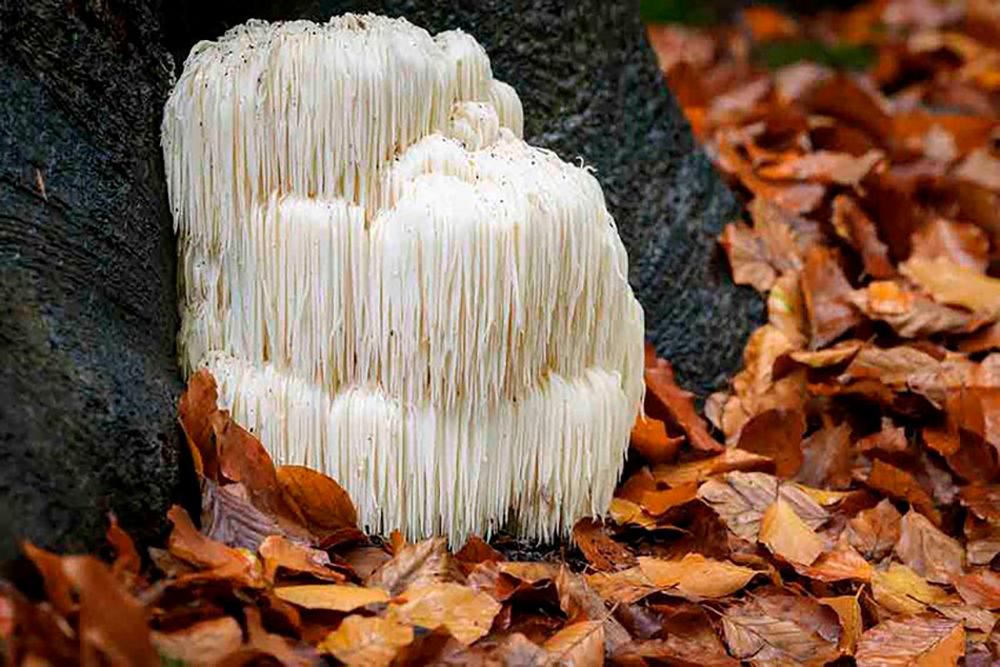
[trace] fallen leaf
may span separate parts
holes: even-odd
[[[81,642],[81,664],[96,665],[105,661],[113,665],[159,665],[160,661],[151,641],[147,611],[140,602],[123,590],[108,568],[99,560],[90,556],[68,556],[62,558],[62,569],[66,578],[77,592],[79,599],[79,634]]]
[[[401,594],[405,590],[413,585],[453,581],[461,582],[463,577],[454,560],[448,552],[445,538],[433,538],[414,544],[407,544],[389,561],[383,565],[368,578],[367,585],[381,588],[390,592],[393,596]]]
[[[688,599],[717,598],[729,595],[743,588],[759,572],[727,562],[714,560],[692,552],[679,561],[671,561],[647,557],[639,557],[639,568],[649,581],[655,586]]]
[[[279,466],[276,471],[277,484],[286,503],[298,517],[304,518],[304,525],[315,534],[320,535],[346,527],[355,527],[357,523],[357,516],[355,508],[349,496],[337,482],[323,474],[302,466],[287,466]]]
[[[824,550],[823,540],[795,513],[790,504],[779,496],[777,500],[769,506],[762,516],[758,539],[774,554],[793,564],[805,566],[812,565]]]
[[[251,504],[244,486],[240,484],[231,484],[221,485],[204,477],[201,481],[201,518],[202,534],[209,539],[219,542],[231,547],[257,551],[261,543],[270,535],[285,535],[284,531],[274,518],[266,514]]]
[[[768,458],[738,449],[728,449],[719,455],[695,461],[678,464],[656,466],[652,472],[657,481],[665,483],[673,487],[700,482],[719,474],[734,471],[742,471],[746,472],[773,469],[773,462]]]
[[[813,531],[828,520],[829,514],[804,491],[792,484],[779,484],[775,477],[762,473],[751,473],[733,472],[725,475],[720,479],[713,479],[703,483],[697,496],[719,515],[734,534],[749,541],[756,541],[764,512],[780,496],[788,502],[795,512]]]
[[[966,629],[987,634],[991,633],[996,624],[997,618],[992,612],[984,609],[967,605],[953,604],[935,604],[930,607],[938,613],[947,618],[961,622]]]
[[[955,577],[952,582],[959,594],[966,603],[973,606],[994,610],[1000,609],[1000,574],[988,569],[979,569],[967,574]]]
[[[959,496],[963,505],[978,518],[991,522],[1000,523],[1000,485],[971,485],[960,488]]]
[[[664,422],[648,417],[640,415],[637,418],[630,435],[630,444],[645,461],[654,464],[665,463],[676,459],[677,451],[685,438],[675,438],[668,435]]]
[[[958,542],[944,533],[921,514],[911,509],[902,519],[900,536],[894,551],[901,561],[927,580],[934,583],[950,583],[954,577],[962,574],[964,561],[964,550]]]
[[[861,316],[851,302],[852,287],[844,275],[836,255],[823,246],[813,246],[806,255],[805,266],[801,275],[801,283],[810,325],[810,344],[812,348],[822,347],[831,342],[860,322]]]
[[[748,602],[727,608],[722,617],[724,635],[732,655],[738,659],[747,661],[754,665],[791,665],[821,666],[839,656],[838,644],[841,632],[839,618],[833,610],[809,598],[789,595],[760,596]]]
[[[283,600],[304,608],[348,612],[368,605],[388,602],[390,596],[384,589],[375,587],[364,587],[342,584],[313,584],[305,585],[282,586],[274,589],[275,595]]]
[[[821,350],[797,350],[791,353],[790,357],[797,362],[816,369],[839,365],[853,358],[864,345],[861,341],[853,340],[846,340]]]
[[[946,602],[949,596],[943,590],[928,583],[909,567],[892,562],[886,570],[876,570],[872,577],[872,592],[876,601],[891,612],[903,614],[917,614],[923,612],[928,605]]]
[[[214,665],[240,648],[243,642],[243,632],[238,622],[229,615],[196,623],[183,629],[169,632],[152,632],[152,642],[157,651],[163,656],[186,665]]]
[[[845,423],[834,426],[827,426],[817,431],[804,440],[801,447],[803,462],[795,477],[797,481],[812,487],[829,487],[835,489],[843,489],[849,487],[851,480],[851,467],[853,456],[850,440],[851,427]]]
[[[503,560],[503,554],[490,546],[481,538],[477,536],[470,536],[460,550],[455,553],[455,559],[461,563],[470,564],[476,564],[484,562],[499,562]]]
[[[981,272],[987,268],[990,244],[987,234],[980,228],[972,224],[953,221],[945,218],[937,217],[921,227],[913,236],[911,257],[926,260],[946,259],[956,265]]]
[[[650,516],[661,516],[671,509],[681,506],[696,499],[698,486],[694,483],[677,485],[667,489],[643,492],[641,500],[641,506]]]
[[[876,225],[858,204],[854,198],[846,194],[841,194],[834,198],[833,205],[832,223],[840,236],[849,242],[860,255],[866,273],[875,278],[887,278],[895,275],[895,270],[889,256],[888,249],[879,237]],[[874,150],[868,154],[874,154]]]
[[[127,588],[133,584],[141,569],[141,559],[130,536],[119,526],[116,518],[112,513],[106,534],[106,538],[116,554],[112,566],[112,574]]]
[[[284,569],[296,574],[306,574],[322,579],[341,582],[347,579],[344,575],[332,569],[330,558],[326,552],[310,548],[303,545],[294,543],[281,536],[273,535],[264,540],[258,550],[263,560],[265,577],[269,582],[274,582],[279,569]]]
[[[638,566],[612,573],[595,573],[586,577],[588,585],[602,598],[615,603],[628,604],[633,603],[659,591],[658,587],[646,576],[640,567]]]
[[[883,499],[876,507],[861,511],[848,522],[847,535],[850,543],[870,560],[879,561],[891,552],[899,538],[902,518],[889,499]]]
[[[904,427],[897,427],[891,419],[883,417],[881,421],[881,429],[877,432],[860,439],[856,444],[857,448],[863,452],[875,450],[891,454],[904,453],[909,445]]]
[[[197,473],[213,480],[218,480],[218,455],[213,436],[211,417],[217,412],[218,393],[215,380],[207,369],[202,368],[197,370],[188,380],[188,385],[178,403],[178,419],[192,455]]]
[[[750,419],[744,426],[740,434],[737,448],[767,457],[775,462],[775,474],[784,478],[793,477],[798,471],[803,461],[803,455],[801,447],[802,439],[806,426],[804,414],[798,410],[773,409],[763,412]]]
[[[604,665],[604,626],[598,621],[584,621],[567,626],[546,641],[543,646],[550,654],[549,661],[545,664],[558,665],[565,667],[588,667]]]
[[[904,290],[898,283],[889,281],[877,281],[869,284],[867,288],[851,292],[851,301],[858,309],[871,319],[885,322],[902,338],[921,338],[943,333],[963,333],[975,329],[983,320],[970,312],[938,303],[922,295]]]
[[[877,459],[873,464],[866,483],[871,487],[882,492],[891,497],[907,501],[915,508],[930,519],[936,526],[941,524],[941,515],[934,506],[933,500],[910,473]]]
[[[776,279],[767,297],[768,315],[769,323],[782,333],[792,347],[797,349],[805,346],[807,342],[806,334],[808,325],[806,319],[805,306],[801,288],[799,272],[789,272]]]
[[[186,511],[176,504],[167,512],[168,519],[174,524],[168,540],[168,547],[171,554],[191,564],[212,570],[207,576],[218,578],[230,578],[238,580],[249,585],[257,585],[260,575],[257,569],[257,563],[252,554],[242,553],[219,542],[210,539],[198,532]]]
[[[954,175],[958,178],[970,181],[985,188],[1000,192],[1000,160],[989,152],[986,148],[978,148],[967,155],[954,171]]]
[[[218,449],[220,474],[227,479],[242,484],[246,490],[248,499],[258,509],[280,521],[289,516],[289,510],[280,489],[275,468],[271,458],[264,447],[255,436],[232,420],[227,412],[217,411],[210,419],[214,436]]]
[[[838,380],[843,383],[858,380],[868,379],[875,380],[896,391],[904,391],[910,388],[910,381],[914,374],[923,373],[938,366],[938,360],[925,352],[911,346],[903,345],[887,348],[882,348],[871,345],[867,345],[858,352]]]
[[[820,150],[773,165],[764,166],[757,171],[762,178],[781,180],[807,180],[827,184],[831,183],[848,186],[856,186],[885,157],[880,151],[872,150],[860,157],[848,154]]]
[[[609,518],[617,524],[622,526],[629,525],[634,525],[639,526],[648,530],[655,530],[658,526],[656,518],[650,515],[638,504],[621,497],[616,497],[612,499],[608,512]]]
[[[578,521],[573,530],[573,540],[593,567],[598,570],[607,571],[629,567],[635,564],[635,557],[628,548],[612,539],[608,534],[603,524],[593,519],[586,518]]]
[[[929,259],[914,257],[900,265],[901,272],[927,292],[938,302],[963,307],[994,319],[1000,315],[1000,280],[983,275],[977,271],[957,264],[945,258]]]
[[[949,619],[926,615],[899,620],[889,619],[866,631],[859,642],[855,658],[859,667],[912,667],[957,665],[960,656],[964,653],[965,641],[965,632],[962,624]]]
[[[403,624],[395,617],[365,617],[356,615],[345,618],[338,628],[327,635],[318,648],[322,651],[331,654],[344,664],[361,667],[379,667],[389,665],[403,647],[411,643],[414,638],[413,628]]]
[[[57,612],[64,616],[68,616],[76,610],[76,604],[73,599],[70,581],[64,572],[62,557],[36,546],[30,542],[25,541],[21,545],[25,555],[32,563],[41,575],[46,596]]]
[[[672,369],[668,362],[663,361],[654,367],[645,369],[646,387],[650,394],[669,418],[674,423],[686,434],[692,447],[698,450],[716,452],[723,450],[723,446],[710,436],[704,420],[696,413],[692,399],[693,395],[677,386]]]
[[[433,629],[444,626],[459,642],[469,645],[487,634],[501,606],[489,595],[459,584],[448,582],[411,585],[390,608],[390,612],[408,624]]]
[[[853,655],[863,632],[863,620],[861,607],[856,596],[840,596],[832,597],[818,598],[818,602],[834,610],[840,621],[842,631],[839,646],[841,652],[845,655]]]

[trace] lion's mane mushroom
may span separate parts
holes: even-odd
[[[280,462],[318,467],[342,483],[356,503],[362,522],[376,532],[399,528],[411,538],[443,532],[457,543],[469,534],[487,534],[511,517],[523,536],[544,539],[567,532],[578,517],[602,513],[609,503],[643,392],[643,314],[627,283],[627,256],[593,175],[521,140],[521,102],[511,87],[493,79],[487,55],[472,37],[455,30],[433,36],[401,19],[346,14],[328,22],[249,23],[194,47],[164,112],[163,143],[171,203],[178,233],[183,326],[178,339],[184,371],[207,365],[219,382],[221,398]]]

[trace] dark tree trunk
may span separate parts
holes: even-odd
[[[0,321],[0,563],[14,556],[20,538],[69,551],[98,547],[111,511],[141,539],[159,534],[169,502],[177,496],[179,477],[175,403],[180,384],[175,359],[175,246],[166,198],[159,146],[159,119],[171,78],[171,63],[158,26],[158,5],[144,0],[0,0]]]
[[[639,0],[220,0],[207,7],[198,0],[173,0],[165,18],[170,46],[180,64],[195,40],[216,38],[226,29],[253,17],[271,20],[305,18],[322,21],[348,11],[402,16],[432,32],[461,27],[482,43],[491,59],[495,76],[514,86],[522,99],[525,115],[525,138],[531,143],[553,149],[566,161],[581,158],[595,169],[630,255],[632,284],[645,309],[647,333],[661,355],[673,361],[681,382],[704,398],[738,368],[745,339],[763,318],[764,304],[751,289],[733,286],[716,240],[724,225],[739,213],[739,205],[696,145],[685,119],[666,87],[640,21]]]

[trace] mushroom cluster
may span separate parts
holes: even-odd
[[[627,282],[627,256],[594,175],[522,140],[522,105],[513,88],[493,78],[488,57],[476,40],[459,30],[432,35],[404,20],[368,15],[343,15],[324,24],[251,22],[194,47],[166,106],[162,134],[170,200],[179,240],[180,361],[185,373],[206,366],[218,380],[221,400],[245,426],[255,432],[278,463],[309,465],[337,479],[353,497],[362,523],[375,532],[399,529],[410,538],[445,533],[455,543],[469,534],[487,534],[509,521],[525,537],[545,539],[568,532],[577,518],[605,512],[622,467],[630,429],[642,402],[643,313]]]

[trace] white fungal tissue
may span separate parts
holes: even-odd
[[[643,314],[627,283],[627,256],[593,175],[522,141],[522,106],[513,88],[493,79],[487,54],[473,38],[457,30],[432,35],[404,20],[348,14],[326,24],[249,22],[193,49],[166,106],[162,137],[171,206],[179,239],[180,361],[186,374],[205,365],[219,382],[221,399],[238,421],[257,434],[278,464],[304,464],[326,472],[349,491],[365,527],[381,534],[398,528],[411,539],[445,533],[455,545],[471,534],[488,535],[509,521],[522,536],[544,540],[568,533],[579,517],[603,514],[611,500],[643,391]]]

